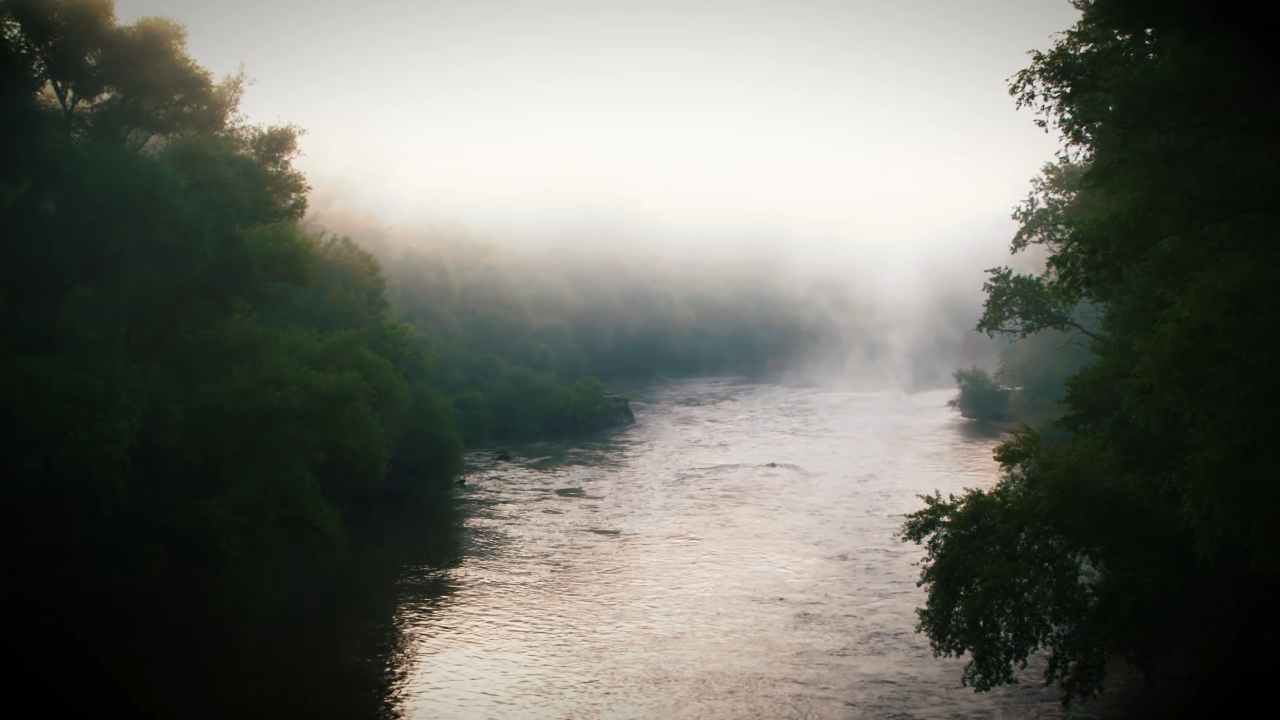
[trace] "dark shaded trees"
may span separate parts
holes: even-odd
[[[1050,655],[1045,680],[1060,683],[1066,701],[1100,692],[1106,660],[1120,656],[1148,673],[1248,666],[1277,638],[1271,602],[1276,589],[1280,541],[1274,518],[1280,502],[1276,452],[1280,309],[1275,166],[1280,155],[1280,103],[1274,90],[1275,64],[1258,21],[1263,4],[1097,0],[1079,3],[1083,19],[1017,77],[1011,89],[1020,106],[1032,107],[1064,137],[1064,159],[1047,170],[1015,217],[1021,223],[1012,251],[1038,245],[1049,253],[1044,273],[1032,276],[992,270],[980,331],[1024,336],[1052,328],[1082,337],[1097,360],[1066,381],[1064,428],[1071,442],[1051,448],[1026,429],[996,452],[1005,476],[995,487],[947,499],[933,497],[905,525],[905,536],[928,549],[922,581],[930,593],[919,624],[940,654],[970,655],[965,678],[980,690],[1012,680],[1011,669],[1039,650]],[[1098,309],[1098,324],[1083,323],[1076,313],[1083,304]]]
[[[987,421],[1003,419],[1009,407],[1009,390],[1003,387],[984,370],[977,367],[956,370],[953,375],[959,389],[959,395],[948,404],[956,409],[965,417],[976,420]]]
[[[702,268],[693,263],[665,263],[641,251],[629,250],[624,257],[586,251],[504,251],[479,241],[425,241],[374,247],[387,264],[391,295],[403,319],[436,339],[442,357],[456,359],[460,365],[479,365],[492,370],[493,363],[463,356],[486,356],[572,381],[585,376],[620,379],[709,374],[770,376],[813,354],[820,334],[836,335],[838,328],[802,311],[803,300],[775,278],[739,277],[739,268]],[[462,371],[467,377],[489,371],[478,368]]]
[[[222,562],[290,545],[330,548],[344,542],[344,514],[386,492],[388,471],[399,472],[399,488],[445,486],[461,455],[449,405],[429,385],[429,357],[411,330],[391,317],[377,260],[350,242],[307,234],[297,224],[306,208],[306,182],[290,163],[297,153],[296,128],[247,126],[237,115],[240,79],[217,83],[186,55],[182,28],[158,19],[117,26],[110,3],[82,0],[0,3],[0,142],[5,161],[0,172],[0,313],[5,319],[5,341],[0,346],[0,432],[11,508],[21,509],[6,527],[6,547],[17,573],[90,587],[99,582],[133,582],[179,563]]]
[[[394,310],[380,259],[355,242],[302,228],[309,187],[294,166],[299,128],[250,126],[238,112],[243,77],[215,80],[186,54],[184,29],[161,18],[117,25],[111,2],[5,0],[0,6],[0,146],[5,158],[0,170],[0,308],[7,336],[0,350],[0,432],[13,506],[25,511],[6,531],[22,572],[81,584],[132,582],[176,568],[237,562],[290,547],[326,552],[345,544],[350,515],[389,497],[443,490],[460,467],[463,441],[518,440],[591,428],[610,410],[601,383],[586,378],[579,350],[561,328],[517,322],[482,278],[467,278],[457,297],[399,295],[404,304]],[[44,538],[41,552],[25,555],[17,550],[33,538]]]
[[[1077,333],[1074,337],[1062,333],[1047,330],[1009,344],[1001,350],[997,375],[1001,383],[1011,388],[1017,388],[1022,395],[1031,401],[1057,401],[1063,397],[1067,380],[1090,363],[1094,357],[1088,349],[1086,339]]]

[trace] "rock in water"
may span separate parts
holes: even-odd
[[[605,427],[614,427],[631,424],[635,424],[635,417],[629,406],[629,400],[625,396],[613,395],[606,395],[606,400],[610,403],[611,407],[610,411],[602,421],[601,425]]]

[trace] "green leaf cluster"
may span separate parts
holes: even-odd
[[[182,28],[154,18],[126,26],[116,24],[109,1],[0,3],[0,228],[0,307],[5,337],[0,346],[0,426],[10,509],[6,547],[17,575],[77,583],[143,581],[174,566],[223,563],[290,546],[326,551],[345,543],[350,513],[398,493],[445,488],[460,464],[462,444],[447,397],[433,381],[432,354],[424,338],[392,315],[378,259],[349,240],[308,233],[297,224],[306,208],[306,180],[293,167],[298,129],[248,126],[238,117],[239,76],[217,83],[186,54]]]
[[[996,452],[1005,473],[996,486],[945,500],[936,496],[906,522],[906,536],[928,550],[921,580],[930,593],[919,624],[940,654],[969,655],[965,678],[981,690],[1013,680],[1012,669],[1040,650],[1050,656],[1045,680],[1059,682],[1066,701],[1099,693],[1109,658],[1124,658],[1151,676],[1239,666],[1263,657],[1278,637],[1271,599],[1280,587],[1280,533],[1274,519],[1280,504],[1276,457],[1280,310],[1276,165],[1280,158],[1280,100],[1271,90],[1275,63],[1260,23],[1262,3],[1078,1],[1082,19],[1015,79],[1011,90],[1019,105],[1036,109],[1045,128],[1060,130],[1064,143],[1061,161],[1048,167],[1014,217],[1021,224],[1011,250],[1042,249],[1047,257],[1043,273],[1026,275],[1002,267],[991,272],[979,330],[1021,337],[1057,330],[1084,344],[1095,359],[1073,369],[1063,393],[1065,444],[1053,448],[1025,429]]]
[[[949,402],[950,406],[956,408],[964,417],[976,420],[987,421],[1004,419],[1009,406],[1009,390],[1003,387],[984,370],[977,367],[956,370],[953,375],[960,391],[958,396]]]

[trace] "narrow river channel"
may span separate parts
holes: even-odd
[[[895,537],[903,515],[919,506],[918,493],[986,485],[994,481],[993,437],[977,436],[944,405],[949,392],[860,394],[706,380],[657,382],[633,394],[638,424],[592,441],[511,447],[509,460],[494,452],[474,452],[469,459],[461,561],[449,570],[410,570],[394,621],[397,650],[388,706],[405,718],[1063,718],[1055,693],[1032,682],[979,695],[960,685],[961,661],[936,659],[913,625],[924,592],[916,586],[920,549]]]

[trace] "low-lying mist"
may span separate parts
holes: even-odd
[[[374,216],[331,201],[308,217],[311,230],[350,237],[378,256],[397,315],[432,338],[438,353],[457,349],[557,375],[566,380],[593,375],[609,382],[695,375],[726,375],[852,390],[921,390],[950,386],[952,369],[962,365],[993,365],[998,354],[997,343],[972,330],[981,305],[982,269],[998,262],[1002,238],[966,245],[949,257],[893,259],[864,252],[814,249],[814,244],[711,237],[645,236],[641,230],[614,227],[513,237],[478,232],[460,223],[392,226]]]

